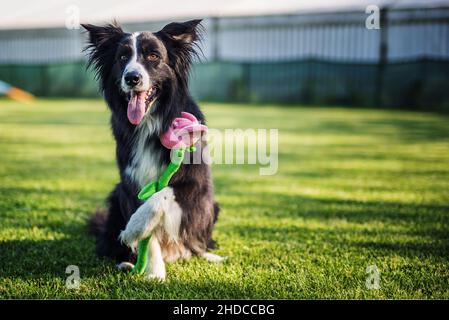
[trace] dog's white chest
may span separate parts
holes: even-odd
[[[150,182],[158,179],[164,168],[162,164],[162,154],[161,150],[157,150],[148,139],[150,130],[144,126],[143,128],[139,128],[133,144],[133,146],[130,164],[126,167],[125,172],[131,180],[132,179],[140,188]]]

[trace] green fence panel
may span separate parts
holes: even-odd
[[[375,64],[360,64],[311,60],[304,61],[249,63],[227,62],[213,62],[194,65],[190,81],[192,93],[195,98],[202,100],[235,102],[276,103],[298,103],[328,105],[345,105],[449,111],[449,61],[439,61],[425,60],[401,63],[391,63],[382,68]],[[0,79],[18,87],[29,91],[38,96],[63,97],[99,97],[98,85],[91,70],[86,70],[85,61],[47,65],[0,65]]]

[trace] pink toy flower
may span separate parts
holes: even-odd
[[[166,148],[171,149],[186,148],[194,145],[201,137],[201,133],[207,131],[207,127],[199,122],[195,116],[187,112],[181,112],[182,117],[174,119],[169,129],[165,133],[160,136],[160,141]]]

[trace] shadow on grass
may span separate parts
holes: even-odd
[[[396,255],[407,257],[437,257],[445,260],[449,254],[449,244],[445,241],[437,241],[433,239],[429,242],[408,241],[404,241],[401,237],[408,237],[412,233],[407,231],[401,232],[386,229],[373,231],[363,230],[352,230],[347,228],[335,227],[324,230],[310,227],[288,226],[285,227],[277,225],[272,227],[245,225],[232,226],[232,233],[236,233],[239,237],[244,238],[247,243],[256,240],[272,242],[277,242],[281,247],[287,243],[296,244],[306,244],[309,248],[313,247],[315,243],[326,244],[333,248],[338,248],[339,251],[350,251],[357,248],[367,249],[374,252],[375,256]],[[366,239],[374,239],[369,241]]]
[[[196,275],[186,279],[177,279],[176,274],[170,273],[166,282],[150,281],[143,276],[129,274],[116,270],[114,261],[97,258],[93,250],[93,241],[80,234],[80,237],[54,240],[13,240],[0,242],[0,278],[18,279],[36,285],[53,283],[54,287],[52,297],[76,298],[81,296],[85,298],[101,298],[118,299],[122,298],[151,299],[197,299],[201,298],[208,299],[228,298],[263,297],[263,292],[258,293],[254,284],[245,284],[215,279],[213,273],[205,277],[201,275]],[[81,286],[80,290],[70,290],[65,288],[64,284],[69,274],[65,273],[68,265],[74,265],[80,268]],[[9,298],[42,298],[36,291],[10,291],[7,287],[4,293]],[[176,264],[184,264],[197,263],[197,261],[181,261]],[[102,292],[108,295],[101,296]],[[202,260],[201,263],[209,263]]]
[[[12,240],[0,242],[0,259],[1,263],[0,272],[0,277],[40,278],[44,277],[65,277],[66,266],[73,265],[79,266],[82,271],[93,270],[98,270],[94,267],[102,264],[101,260],[96,258],[93,246],[93,240],[82,236],[74,238],[69,238],[50,240]],[[87,273],[86,275],[96,275],[92,274]]]
[[[246,193],[227,191],[225,196],[245,196],[247,200],[243,205],[253,211],[260,209],[258,215],[271,216],[278,218],[292,218],[297,217],[319,219],[325,220],[332,219],[344,219],[350,222],[363,223],[369,223],[375,221],[388,223],[409,222],[420,222],[428,224],[443,222],[449,222],[449,218],[446,214],[449,210],[449,205],[433,204],[415,204],[403,203],[392,201],[362,201],[346,199],[310,197],[305,196],[289,195],[278,193],[274,194],[270,193],[256,192]],[[226,203],[225,208],[231,210],[241,210],[242,203]],[[259,201],[260,199],[272,199],[271,203]],[[433,211],[433,215],[428,213]]]
[[[398,119],[393,116],[392,119],[369,119],[369,117],[365,117],[348,121],[348,119],[343,119],[321,120],[316,122],[308,123],[304,128],[284,130],[297,133],[303,132],[308,133],[312,132],[329,134],[358,136],[362,135],[375,137],[394,138],[401,142],[406,143],[447,140],[449,137],[449,128],[446,123],[449,117],[441,115],[437,118],[413,119]]]
[[[418,242],[394,242],[394,238],[390,241],[359,241],[351,243],[353,246],[373,250],[375,251],[377,256],[382,255],[397,255],[410,257],[419,257],[426,258],[424,257],[440,258],[445,261],[449,254],[449,244],[446,242],[428,242],[424,243]]]

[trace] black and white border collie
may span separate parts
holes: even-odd
[[[188,85],[189,70],[193,59],[197,54],[196,49],[201,33],[201,20],[193,20],[182,23],[170,23],[156,33],[149,32],[127,33],[115,22],[106,26],[82,25],[88,32],[89,42],[86,48],[89,56],[89,66],[95,70],[105,99],[112,113],[111,118],[112,131],[116,141],[116,159],[120,174],[120,181],[109,195],[107,213],[95,213],[90,222],[91,229],[97,237],[97,253],[101,256],[113,258],[118,262],[121,269],[130,269],[136,258],[134,252],[119,241],[120,232],[124,230],[130,218],[144,203],[137,198],[138,191],[148,182],[156,180],[166,167],[170,160],[170,151],[160,144],[159,136],[167,130],[175,117],[179,117],[183,110],[192,114],[204,124],[204,115],[189,94]],[[172,202],[164,216],[167,223],[163,224],[152,237],[150,243],[150,262],[145,274],[152,278],[164,279],[166,275],[164,261],[170,262],[191,257],[192,255],[201,256],[211,261],[220,262],[222,258],[207,251],[215,246],[212,237],[212,231],[218,215],[218,206],[214,199],[213,185],[209,165],[203,162],[199,164],[183,164],[180,169],[172,178],[168,187],[162,190],[165,199],[169,198]],[[206,147],[205,142],[201,140],[197,153]]]

